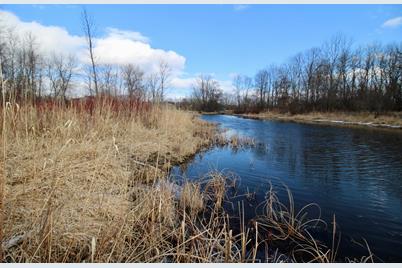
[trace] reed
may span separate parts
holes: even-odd
[[[151,183],[165,177],[171,165],[181,162],[212,142],[213,127],[199,120],[191,114],[181,112],[169,106],[153,107],[135,110],[122,103],[106,100],[96,100],[92,102],[82,102],[71,105],[60,105],[54,102],[42,103],[38,105],[21,105],[14,103],[3,104],[2,135],[10,146],[3,146],[5,156],[2,165],[5,169],[4,192],[4,223],[2,227],[6,250],[4,260],[14,262],[27,262],[140,261],[161,251],[160,247],[171,247],[167,238],[172,236],[172,229],[177,221],[175,214],[178,206],[169,189],[158,188]],[[199,200],[191,206],[194,211],[201,206]],[[136,244],[137,254],[131,250]]]
[[[181,196],[180,202],[181,206],[185,209],[188,209],[190,215],[197,215],[204,207],[204,198],[205,200],[203,193],[201,192],[200,185],[196,183],[188,182],[186,182],[183,187],[181,191],[180,198]]]
[[[292,262],[311,262],[330,263],[340,261],[348,261],[348,259],[343,260],[337,257],[341,236],[337,232],[335,214],[333,217],[331,235],[332,233],[332,241],[331,245],[327,245],[317,239],[312,235],[312,231],[319,229],[328,231],[326,222],[321,219],[321,211],[318,204],[312,203],[304,206],[300,209],[296,210],[292,193],[289,188],[284,185],[283,187],[287,194],[288,199],[286,204],[281,201],[272,185],[271,185],[266,195],[266,199],[263,204],[264,214],[257,216],[256,221],[266,236],[262,239],[269,243],[278,243],[286,245],[288,260]],[[367,243],[368,255],[360,259],[365,262],[373,261],[373,256]]]
[[[226,130],[222,130],[222,133],[217,133],[219,134],[214,135],[214,144],[218,146],[228,146],[233,149],[237,149],[255,147],[256,143],[254,139],[246,136],[238,135],[240,134],[226,135],[228,134],[223,132]]]
[[[274,240],[297,241],[292,251],[281,254],[266,254],[266,261],[295,261],[301,251],[311,252],[312,257],[305,261],[335,261],[334,254],[322,251],[323,247],[307,232],[309,227],[322,222],[316,219],[309,219],[303,210],[296,213],[289,190],[290,208],[281,203],[272,188],[268,191],[265,214],[257,218],[251,226],[244,219],[244,206],[239,210],[240,228],[234,228],[232,217],[225,211],[225,204],[230,201],[229,190],[236,187],[236,180],[218,172],[212,172],[197,182],[186,181],[181,187],[169,180],[167,175],[172,165],[184,162],[198,151],[217,141],[216,127],[200,120],[192,114],[180,111],[167,105],[155,106],[113,99],[101,98],[65,104],[50,101],[32,105],[3,102],[1,118],[4,156],[1,163],[4,168],[2,210],[3,222],[1,230],[3,241],[1,248],[4,262],[258,262],[258,253]],[[246,196],[251,199],[252,194],[248,192]],[[373,259],[367,258],[361,261],[369,261]]]

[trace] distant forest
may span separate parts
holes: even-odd
[[[215,111],[223,109],[231,109],[236,113],[255,112],[274,110],[281,112],[300,113],[314,111],[367,111],[379,113],[386,111],[402,111],[402,43],[384,45],[376,43],[362,47],[352,48],[352,42],[340,33],[320,47],[315,47],[295,55],[286,63],[279,65],[272,65],[257,72],[253,78],[243,75],[235,75],[232,84],[235,92],[231,94],[224,94],[220,88],[218,82],[208,75],[201,75],[196,82],[191,99],[183,101],[182,106],[204,111]]]
[[[223,92],[217,80],[209,75],[200,75],[194,82],[191,96],[181,101],[179,105],[184,108],[205,111],[217,111],[229,109],[237,113],[256,112],[271,110],[282,112],[299,113],[314,111],[368,111],[378,113],[390,111],[402,111],[402,43],[394,43],[386,45],[376,43],[365,46],[355,47],[347,37],[339,34],[322,45],[297,54],[281,65],[272,65],[257,71],[254,77],[239,74],[234,77],[232,83],[233,89],[232,93]],[[28,34],[23,38],[17,36],[12,29],[0,29],[0,64],[2,77],[5,82],[2,90],[4,98],[8,100],[36,100],[46,98],[68,101],[68,92],[77,87],[85,88],[89,95],[95,96],[104,95],[123,96],[146,102],[165,102],[165,92],[169,88],[170,68],[162,59],[158,70],[151,74],[145,74],[140,67],[135,63],[118,66],[114,65],[102,65],[97,63],[93,50],[92,24],[84,11],[83,16],[84,31],[90,63],[79,67],[75,55],[41,55],[38,48],[39,44],[33,36]]]

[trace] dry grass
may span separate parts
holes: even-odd
[[[332,241],[331,245],[327,245],[315,238],[311,233],[318,228],[323,230],[327,229],[327,223],[321,219],[321,211],[319,206],[315,203],[311,203],[296,211],[292,193],[285,185],[284,189],[287,193],[288,198],[286,206],[279,198],[272,185],[266,195],[266,201],[262,204],[265,212],[254,220],[256,225],[257,223],[262,233],[260,236],[267,244],[278,243],[286,246],[287,250],[287,261],[296,262],[308,262],[331,263],[342,260],[344,262],[353,262],[348,257],[344,260],[338,258],[338,250],[341,239],[341,235],[337,233],[337,226],[334,214],[332,224],[332,229],[327,231],[332,235]],[[373,255],[366,241],[362,246],[367,249],[368,256],[363,256],[360,260],[353,260],[356,262],[373,262]]]
[[[323,262],[335,260],[332,251],[327,251],[310,236],[307,228],[318,220],[309,220],[303,211],[296,213],[292,201],[290,208],[281,204],[272,190],[267,195],[266,215],[256,219],[251,229],[244,220],[244,213],[240,213],[240,232],[233,233],[230,218],[223,208],[229,189],[235,186],[234,182],[218,172],[209,173],[207,181],[186,182],[180,187],[166,179],[167,170],[174,164],[181,163],[201,149],[220,140],[213,125],[200,121],[193,115],[168,107],[156,107],[134,113],[126,109],[113,109],[105,103],[96,103],[90,113],[83,108],[59,106],[40,110],[36,107],[9,103],[3,106],[2,125],[4,157],[2,161],[4,172],[3,224],[2,231],[4,237],[2,245],[6,262],[255,262],[261,245],[277,240],[288,240],[297,241],[297,246],[285,256],[278,253],[266,256],[267,261],[277,262],[297,260],[291,254],[300,251],[311,254],[308,260]],[[252,140],[234,138],[224,140],[231,145],[252,144]],[[267,232],[276,234],[267,237]]]
[[[198,183],[186,182],[182,188],[180,196],[180,203],[182,208],[187,209],[188,209],[191,216],[195,216],[196,215],[204,209],[204,196],[202,192],[201,191],[200,186]]]
[[[256,145],[256,141],[252,138],[245,136],[243,136],[238,134],[226,135],[228,134],[223,132],[221,133],[217,133],[214,137],[214,141],[213,143],[218,146],[228,146],[234,150],[244,148],[248,148],[255,147]]]
[[[297,114],[293,115],[274,112],[266,112],[258,114],[245,114],[241,116],[249,118],[262,119],[266,119],[290,121],[310,123],[329,124],[352,126],[380,127],[385,128],[389,128],[402,129],[402,113],[395,112],[391,112],[384,114],[377,115],[373,113],[365,112],[327,112],[329,113],[314,112],[302,114]]]
[[[181,162],[212,141],[213,127],[202,122],[193,116],[168,107],[157,107],[146,113],[133,115],[127,111],[114,112],[106,106],[98,107],[92,115],[77,109],[59,107],[55,110],[39,112],[35,107],[8,103],[5,108],[4,134],[7,141],[6,158],[2,164],[6,172],[4,188],[4,241],[10,241],[24,235],[18,246],[7,247],[7,260],[15,262],[72,262],[146,261],[148,257],[153,257],[165,247],[170,248],[165,236],[171,236],[177,220],[176,211],[178,207],[170,189],[143,186],[164,177],[168,168],[173,164]],[[199,209],[200,204],[194,204],[192,209]]]

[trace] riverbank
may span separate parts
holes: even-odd
[[[194,114],[180,111],[170,106],[137,108],[134,112],[128,107],[99,102],[92,107],[84,104],[73,107],[54,105],[35,107],[27,105],[7,104],[2,116],[5,154],[2,159],[4,192],[2,212],[3,218],[1,233],[3,237],[1,247],[5,262],[254,262],[258,259],[272,262],[301,260],[292,255],[307,252],[313,261],[328,262],[335,261],[334,249],[327,249],[308,235],[309,222],[320,222],[295,215],[293,209],[284,207],[271,189],[266,201],[269,209],[252,222],[243,222],[234,230],[229,216],[222,207],[227,200],[228,190],[235,188],[235,182],[220,173],[211,173],[199,182],[185,181],[180,185],[170,181],[167,175],[170,167],[183,162],[198,152],[214,144],[238,148],[243,145],[253,147],[253,140],[242,137],[226,137],[218,132],[216,126],[201,120]],[[290,245],[295,241],[303,244],[302,250],[297,244],[285,255],[270,251],[268,256],[261,257],[262,245],[276,240],[284,242],[286,238]],[[268,232],[276,235],[267,236]]]
[[[214,144],[238,147],[251,141],[237,137],[226,138],[217,131],[216,125],[200,120],[197,115],[181,111],[169,106],[158,107],[136,106],[107,100],[77,104],[69,107],[52,102],[37,106],[12,104],[7,104],[1,116],[4,156],[1,160],[3,179],[1,183],[1,238],[0,251],[3,262],[78,262],[247,262],[256,260],[256,255],[249,255],[249,240],[247,232],[233,234],[228,217],[223,208],[228,180],[221,174],[211,174],[202,189],[199,183],[185,181],[179,185],[169,180],[168,173],[170,167],[185,162],[196,153]]]
[[[263,112],[265,113],[253,114],[238,114],[236,115],[245,118],[257,119],[274,120],[289,121],[303,123],[323,124],[328,125],[349,126],[370,127],[402,130],[402,113],[390,113],[386,115],[376,115],[372,113],[351,113],[353,112],[345,113],[338,112],[330,113],[320,113],[318,112],[302,114],[297,114],[293,115],[274,112]]]
[[[212,124],[205,123],[193,115],[168,107],[155,107],[134,112],[100,103],[89,111],[85,105],[73,108],[52,105],[44,107],[20,106],[16,104],[7,105],[5,111],[5,125],[4,137],[6,149],[2,164],[4,177],[3,218],[2,228],[4,261],[11,262],[161,262],[173,248],[173,242],[180,238],[182,223],[191,222],[191,218],[181,213],[182,207],[198,210],[203,207],[200,190],[191,184],[185,185],[187,196],[177,201],[169,183],[164,183],[168,169],[173,165],[181,163],[201,149],[211,145],[216,129]]]

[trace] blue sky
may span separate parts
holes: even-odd
[[[106,29],[111,27],[121,30],[138,32],[145,36],[152,48],[172,51],[185,58],[181,78],[192,77],[200,73],[213,73],[220,81],[228,81],[232,73],[240,73],[252,76],[257,70],[270,64],[283,62],[296,53],[321,44],[335,34],[342,33],[352,38],[356,45],[379,41],[383,43],[402,41],[402,5],[249,5],[245,6],[231,5],[88,5],[87,9],[96,22],[98,36],[106,35]],[[11,12],[24,22],[34,21],[45,26],[58,26],[64,28],[72,35],[82,35],[80,21],[81,6],[73,5],[1,5],[0,9]],[[392,19],[391,23],[383,24]]]

